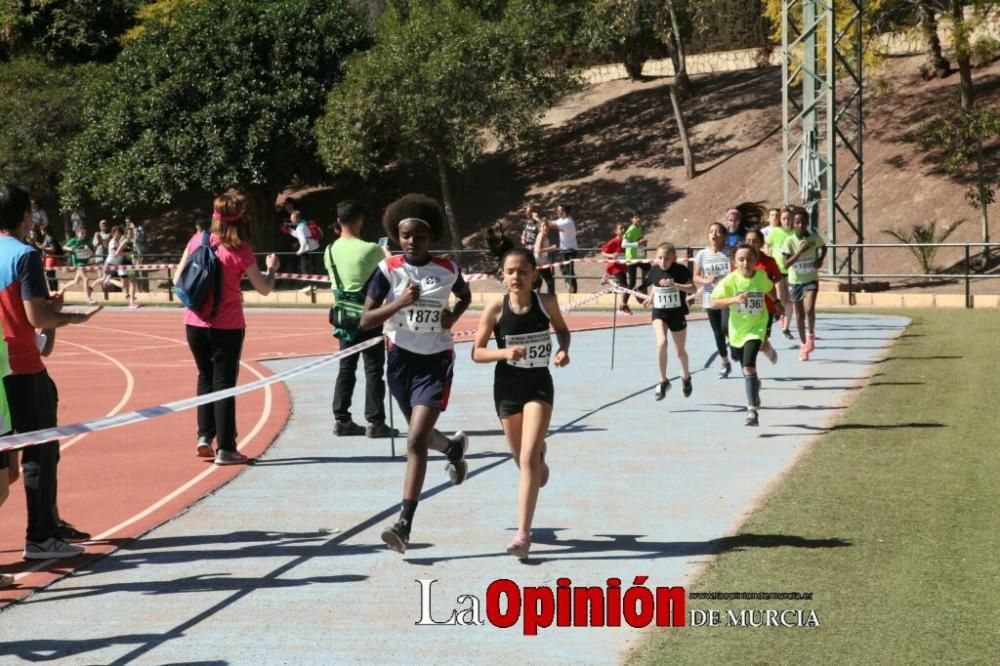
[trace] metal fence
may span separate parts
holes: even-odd
[[[860,292],[888,291],[909,286],[882,282],[886,280],[922,280],[922,285],[964,283],[965,307],[972,308],[972,283],[981,280],[1000,279],[1000,244],[980,242],[963,243],[877,243],[828,245],[832,259],[826,262],[826,271],[820,274],[822,279],[845,282],[849,305],[856,305],[855,293]],[[862,255],[867,266],[884,266],[891,253],[902,251],[912,252],[914,248],[933,248],[936,259],[942,260],[946,266],[938,272],[854,272],[854,254]],[[493,274],[498,270],[498,259],[486,249],[436,250],[435,255],[454,257],[466,273]],[[160,265],[156,270],[137,271],[137,277],[145,283],[159,281],[159,288],[166,287],[169,300],[173,300],[172,272],[167,266],[176,264],[181,257],[177,252],[142,255],[142,265]],[[576,279],[585,284],[602,279],[603,263],[599,248],[578,248]],[[282,265],[279,270],[284,273],[295,273],[298,269],[298,258],[294,252],[278,252]],[[703,246],[677,246],[677,256],[689,264]],[[322,264],[322,251],[310,254],[314,274],[325,275],[325,269]],[[278,287],[283,290],[303,289],[303,281],[294,278],[282,280]],[[846,252],[846,272],[838,274],[829,270],[844,258],[842,252]],[[561,282],[567,278],[553,267],[554,277]],[[257,253],[258,262],[262,265],[267,253]],[[554,255],[552,261],[558,261],[560,256]]]

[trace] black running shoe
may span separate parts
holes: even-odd
[[[682,378],[683,390],[683,395],[685,398],[690,397],[693,391],[693,385],[690,377],[686,379]]]
[[[792,340],[793,336],[789,329],[782,329],[782,334],[785,339]]]
[[[745,422],[745,426],[751,426],[755,427],[759,425],[758,418],[758,413],[754,408],[748,411]]]
[[[660,382],[655,392],[655,399],[658,401],[664,399],[665,395],[670,391],[671,385],[669,381],[665,382]]]
[[[468,465],[464,458],[469,445],[469,438],[463,431],[458,431],[448,440],[454,445],[449,448],[455,453],[448,456],[449,461],[445,468],[450,480],[453,485],[460,485],[466,478],[468,471]]]
[[[56,528],[54,535],[57,539],[64,541],[85,541],[91,539],[91,534],[77,529],[66,521],[60,521]]]
[[[389,549],[404,555],[406,550],[410,535],[409,530],[401,521],[397,521],[394,525],[385,529],[380,536]]]
[[[366,435],[366,428],[357,424],[351,420],[343,421],[335,420],[333,430],[333,434],[339,437],[354,436],[359,436]]]
[[[369,422],[365,430],[365,433],[368,438],[379,438],[398,437],[400,434],[398,430],[394,428],[390,428],[384,421],[379,421],[375,422]]]

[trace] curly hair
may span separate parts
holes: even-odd
[[[439,240],[444,236],[445,230],[443,212],[439,203],[434,199],[423,194],[411,193],[401,197],[390,204],[383,215],[382,223],[386,234],[396,242],[399,243],[398,228],[401,222],[408,219],[418,219],[426,223],[430,230],[432,242]]]

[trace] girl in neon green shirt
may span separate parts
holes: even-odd
[[[711,307],[716,308],[731,306],[729,310],[728,335],[732,359],[740,363],[743,370],[746,394],[748,402],[745,426],[757,426],[760,401],[760,381],[756,371],[756,358],[765,340],[769,316],[764,297],[773,289],[773,284],[764,271],[755,269],[757,254],[752,246],[742,243],[735,247],[734,262],[736,269],[722,280],[713,290],[711,296]]]

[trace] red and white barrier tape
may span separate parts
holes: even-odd
[[[228,389],[116,415],[72,424],[0,437],[0,453],[23,449],[30,446],[66,437],[119,427],[152,419],[163,415],[175,413],[215,401],[240,395],[314,370],[381,343],[383,338],[379,337],[326,356],[262,379]],[[564,312],[568,312],[590,302],[611,291],[611,289],[604,289],[560,308]],[[463,337],[475,334],[475,330],[452,332],[453,337]]]
[[[382,337],[369,340],[349,348],[262,379],[228,389],[99,419],[39,430],[0,437],[0,452],[4,452],[22,449],[32,445],[46,442],[67,436],[83,434],[122,426],[149,420],[156,417],[182,411],[204,404],[227,398],[234,397],[311,371],[378,344],[382,344]]]
[[[126,264],[115,264],[93,263],[80,266],[62,266],[46,269],[44,270],[70,271],[74,271],[79,268],[88,269],[106,268],[116,270],[155,270],[166,269],[171,270],[175,268],[176,264],[142,264],[138,265]]]

